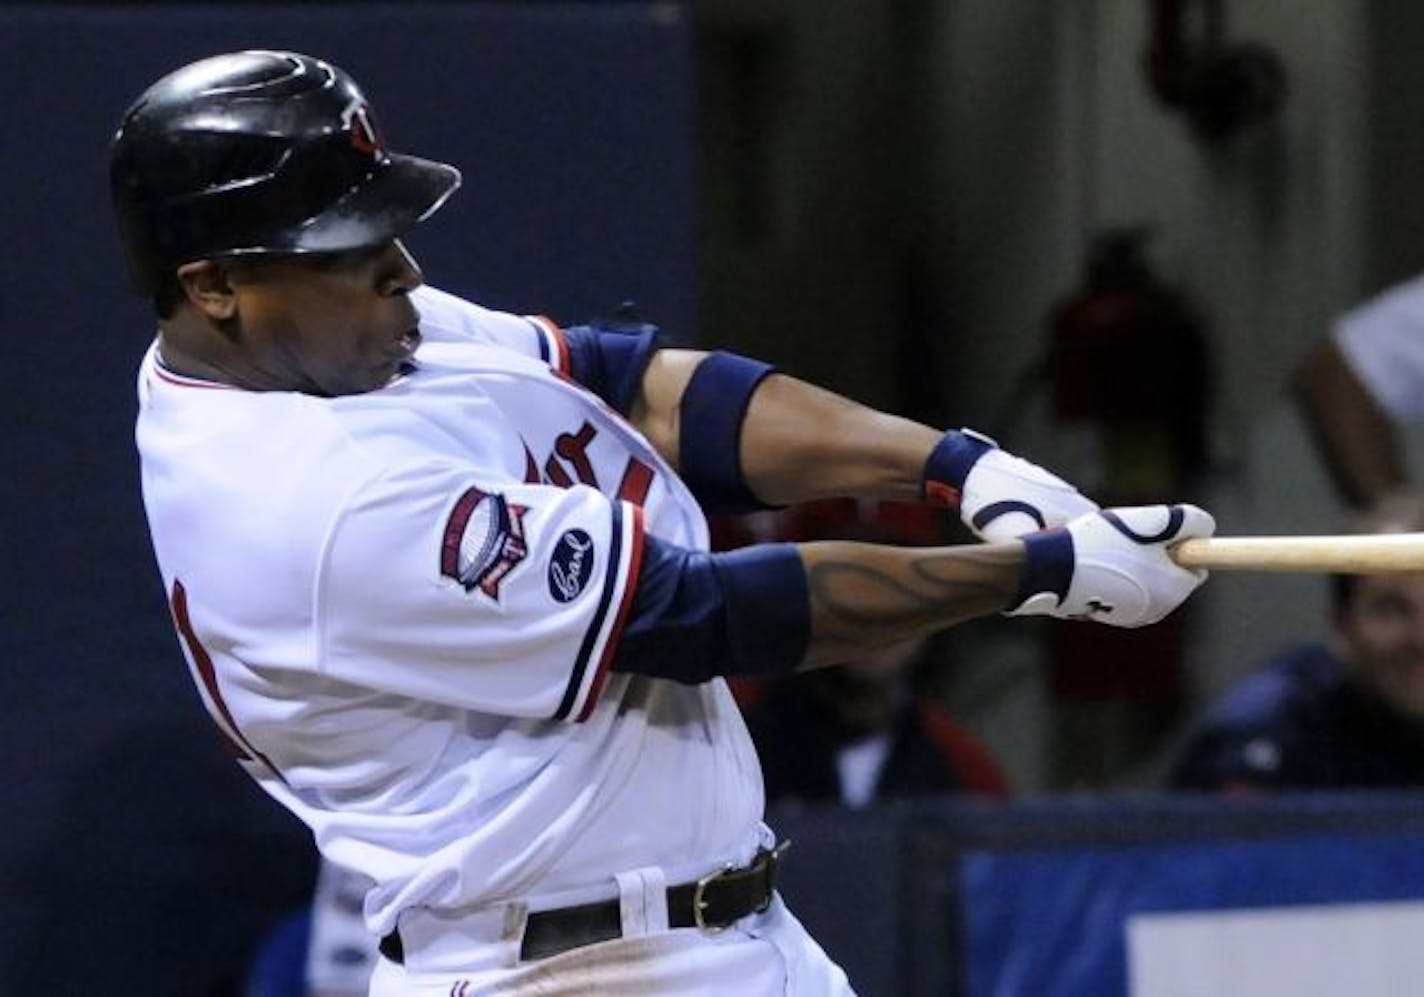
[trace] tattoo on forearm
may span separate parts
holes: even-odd
[[[1013,593],[1003,571],[1003,551],[983,552],[960,548],[951,553],[936,548],[908,562],[879,566],[859,560],[822,559],[808,570],[808,581],[813,611],[839,623],[858,626],[934,622],[944,625],[1004,605]]]

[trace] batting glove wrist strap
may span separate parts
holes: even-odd
[[[1072,536],[1066,528],[1061,527],[1024,536],[1025,558],[1018,591],[1009,614],[1031,613],[1036,610],[1024,608],[1031,599],[1037,599],[1033,606],[1046,605],[1057,607],[1067,597],[1074,573],[1074,548]]]
[[[923,492],[926,501],[957,508],[963,521],[979,538],[996,541],[1014,539],[1038,530],[1060,526],[1074,518],[1099,508],[1069,483],[1037,465],[999,449],[993,440],[969,429],[947,431],[931,453],[925,465]]]
[[[1048,615],[1059,618],[1092,620],[1122,627],[1138,627],[1157,622],[1179,606],[1207,577],[1206,571],[1181,568],[1171,557],[1167,547],[1185,538],[1211,536],[1216,523],[1207,512],[1193,505],[1156,506],[1108,509],[1074,519],[1063,528],[1025,538],[1026,557],[1020,589],[1021,601],[1007,613],[1011,615]],[[1051,538],[1058,532],[1068,535],[1067,546]],[[1065,563],[1070,565],[1063,585]]]
[[[934,448],[926,462],[922,475],[922,496],[927,503],[959,509],[964,483],[973,467],[986,452],[997,448],[995,441],[972,430],[948,430]]]

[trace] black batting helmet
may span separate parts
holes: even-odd
[[[135,284],[149,294],[179,265],[193,260],[240,255],[335,252],[377,245],[399,235],[438,208],[460,183],[460,173],[452,166],[387,151],[370,107],[351,76],[327,62],[292,52],[254,50],[220,55],[192,63],[155,82],[126,112],[111,145],[110,176],[114,208]]]

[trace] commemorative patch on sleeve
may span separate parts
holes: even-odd
[[[527,507],[509,503],[504,496],[470,487],[455,503],[444,529],[440,557],[440,573],[457,581],[468,591],[478,589],[491,599],[498,601],[501,582],[528,556],[523,521]]]

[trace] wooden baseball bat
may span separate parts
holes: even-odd
[[[1370,535],[1254,536],[1188,539],[1169,547],[1173,560],[1184,567],[1220,570],[1244,570],[1286,572],[1318,572],[1356,574],[1371,574],[1397,572],[1424,572],[1424,532]]]

